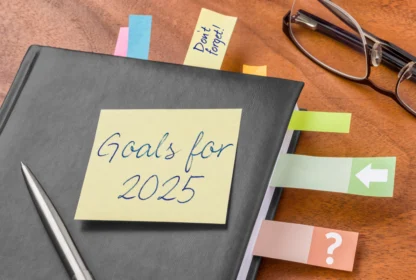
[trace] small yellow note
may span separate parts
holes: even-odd
[[[184,65],[194,66],[215,69],[220,69],[237,20],[237,18],[223,15],[204,8],[201,10],[199,18],[185,58]]]
[[[178,109],[160,110],[102,110],[100,116],[93,146],[75,217],[78,220],[108,220],[201,223],[225,224],[239,132],[242,109]]]
[[[256,75],[261,76],[267,76],[267,65],[259,66],[255,66],[245,65],[244,63],[243,68],[243,73],[248,74]]]

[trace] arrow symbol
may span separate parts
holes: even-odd
[[[368,164],[367,166],[356,174],[356,177],[368,188],[370,187],[370,183],[373,182],[387,182],[388,180],[388,169],[372,169],[372,164]]]

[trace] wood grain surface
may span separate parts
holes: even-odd
[[[397,156],[394,198],[373,198],[321,192],[289,189],[284,190],[275,220],[360,232],[354,272],[350,273],[264,258],[258,276],[260,280],[275,279],[416,279],[416,119],[406,112],[392,100],[367,87],[350,82],[325,71],[300,53],[282,31],[282,18],[291,6],[291,0],[237,0],[223,1],[219,0],[203,1],[179,0],[138,1],[132,0],[115,1],[95,0],[1,0],[0,8],[0,102],[6,94],[28,46],[38,44],[85,51],[111,54],[114,49],[119,27],[128,26],[128,14],[150,14],[154,16],[149,59],[182,64],[201,8],[205,7],[221,13],[239,17],[223,65],[222,70],[241,72],[242,64],[257,65],[267,65],[269,76],[305,81],[305,87],[298,104],[310,110],[344,112],[352,112],[351,132],[347,134],[335,134],[306,132],[302,134],[296,153],[317,156],[362,157]],[[408,0],[333,0],[356,18],[365,29],[415,54],[416,34],[416,2]]]

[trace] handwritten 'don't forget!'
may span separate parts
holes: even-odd
[[[202,33],[201,36],[200,42],[196,43],[192,50],[195,50],[203,53],[206,52],[217,57],[220,50],[221,45],[226,46],[226,42],[222,41],[222,37],[225,30],[218,26],[213,24],[211,28],[208,28],[203,26],[199,27],[202,29],[197,31]],[[212,37],[209,35],[214,35],[214,38],[210,38]],[[208,43],[212,41],[211,45]],[[212,32],[213,34],[210,33]]]
[[[214,69],[220,69],[236,22],[237,18],[223,15],[206,9],[202,9],[190,44],[188,50],[184,63],[186,65],[202,67]]]
[[[225,223],[241,116],[241,109],[214,109],[210,110],[102,110],[92,151],[75,218],[85,220],[119,220],[209,223]]]

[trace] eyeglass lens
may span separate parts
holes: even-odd
[[[358,80],[367,78],[368,74],[367,65],[367,56],[372,58],[373,66],[369,78],[376,87],[382,90],[394,93],[397,89],[397,97],[405,107],[416,115],[416,66],[412,64],[412,69],[409,69],[408,74],[399,83],[397,87],[395,87],[398,81],[398,70],[388,63],[388,58],[394,57],[394,55],[389,47],[381,44],[381,55],[383,58],[381,61],[378,52],[372,53],[372,47],[377,43],[370,38],[363,39],[359,32],[360,28],[351,18],[351,16],[342,10],[332,6],[331,2],[322,4],[320,1],[300,0],[294,0],[291,12],[291,17],[289,26],[292,37],[301,48],[311,57],[325,67],[344,76]],[[365,53],[366,41],[370,49]],[[345,24],[345,19],[349,24]]]
[[[404,104],[406,106],[410,109],[416,114],[416,69],[415,64],[413,64],[404,75],[399,82],[397,89],[397,93],[400,99]]]
[[[363,42],[357,28],[352,28],[346,24],[336,16],[326,7],[317,1],[299,0],[295,0],[291,12],[290,30],[297,43],[316,60],[330,68],[341,73],[358,79],[367,77],[367,64]],[[342,37],[340,38],[337,28],[341,28],[346,31],[348,36],[355,38],[355,42],[350,46],[342,42]],[[313,15],[324,20],[319,22],[313,19]]]

